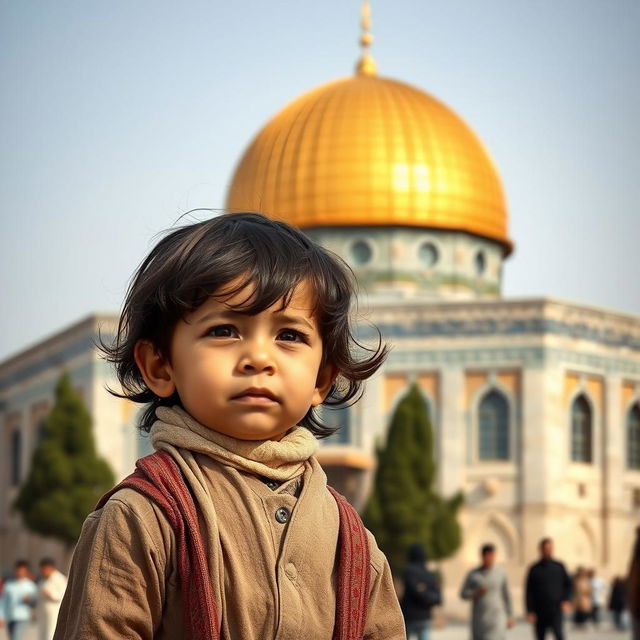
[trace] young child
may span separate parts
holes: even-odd
[[[345,403],[359,396],[361,383],[379,368],[386,354],[385,348],[364,349],[354,338],[349,318],[354,286],[347,266],[294,228],[257,214],[229,214],[173,231],[158,243],[137,271],[127,295],[114,345],[104,347],[117,372],[125,397],[146,405],[140,428],[149,432],[156,453],[137,462],[137,471],[103,498],[86,520],[77,545],[54,639],[108,639],[341,640],[405,638],[403,622],[387,561],[344,498],[327,488],[326,476],[316,460],[317,440],[332,433],[316,412],[320,405]]]

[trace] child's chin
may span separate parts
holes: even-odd
[[[285,431],[266,431],[245,433],[245,434],[234,436],[239,439],[249,441],[279,440],[287,433],[288,429],[283,430]]]
[[[225,428],[221,428],[213,425],[209,427],[214,430],[237,439],[249,441],[280,440],[286,434],[290,427],[269,426],[257,425],[230,425]]]

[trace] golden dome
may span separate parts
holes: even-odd
[[[229,188],[227,206],[230,211],[258,211],[300,227],[401,225],[464,231],[495,240],[509,253],[512,245],[507,235],[507,212],[502,188],[494,165],[473,131],[449,108],[433,97],[407,84],[374,75],[374,71],[325,84],[299,97],[281,111],[258,133],[240,160]]]

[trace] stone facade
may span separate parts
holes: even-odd
[[[375,324],[393,348],[383,370],[369,382],[363,399],[350,409],[328,414],[344,431],[323,444],[320,455],[331,482],[362,507],[369,489],[375,440],[384,438],[393,409],[413,381],[418,383],[432,418],[436,439],[439,490],[447,496],[462,488],[467,499],[460,515],[465,540],[459,552],[440,566],[444,576],[447,614],[463,617],[468,608],[456,595],[465,572],[476,564],[479,545],[493,541],[510,577],[517,608],[521,607],[521,588],[527,565],[536,557],[537,541],[544,536],[554,537],[558,554],[572,570],[579,564],[596,567],[606,579],[625,570],[635,525],[640,524],[640,469],[629,468],[628,422],[632,408],[640,405],[640,318],[550,299],[439,301],[412,296],[393,302],[386,296],[364,296],[360,308],[362,338],[373,338]],[[46,554],[62,559],[62,546],[27,533],[11,507],[19,482],[26,477],[41,418],[50,409],[56,379],[65,369],[92,412],[97,447],[121,479],[149,445],[135,431],[136,406],[107,394],[106,387],[116,384],[110,368],[100,357],[94,344],[99,330],[106,338],[114,332],[117,315],[101,315],[88,318],[0,364],[0,424],[4,425],[0,479],[0,569],[6,570],[18,556],[35,560]],[[503,399],[508,420],[499,460],[481,456],[481,402],[494,391]],[[591,462],[572,461],[572,408],[577,398],[584,398],[591,416]]]
[[[93,428],[98,452],[107,459],[118,479],[128,474],[138,456],[139,438],[134,427],[135,408],[132,403],[115,397],[107,392],[106,387],[118,388],[111,369],[100,357],[96,344],[99,335],[107,339],[113,334],[118,317],[115,313],[91,316],[0,363],[0,424],[2,428],[2,440],[0,466],[0,572],[6,572],[17,558],[26,558],[35,563],[46,554],[63,561],[63,548],[60,543],[31,534],[23,527],[20,515],[11,508],[20,485],[27,477],[42,420],[53,404],[55,385],[62,371],[68,372],[74,387],[88,407],[93,419]]]
[[[477,236],[457,231],[388,226],[384,227],[328,227],[305,228],[305,233],[342,258],[352,267],[362,288],[378,299],[398,300],[413,297],[444,300],[494,299],[500,296],[504,248],[496,242]]]
[[[456,597],[463,575],[478,562],[479,546],[493,541],[511,580],[517,610],[522,606],[521,589],[527,565],[537,557],[537,542],[546,535],[555,539],[557,553],[572,570],[581,565],[596,568],[605,579],[625,572],[635,527],[640,523],[640,468],[629,468],[629,418],[632,408],[640,405],[640,318],[549,299],[427,303],[411,299],[400,304],[370,302],[368,316],[393,347],[384,370],[368,385],[367,392],[351,419],[355,447],[371,452],[375,438],[383,438],[396,403],[414,381],[419,384],[432,417],[436,438],[439,490],[447,496],[462,488],[466,499],[460,516],[465,540],[458,554],[440,565],[445,578],[447,610],[450,614],[464,616],[468,606]],[[481,402],[492,392],[504,399],[508,426],[501,460],[481,455]],[[590,409],[590,462],[572,460],[572,409],[577,398],[583,398]],[[361,472],[343,466],[330,471],[346,487],[349,473],[361,478]],[[353,496],[359,501],[365,492],[360,488]],[[332,445],[327,444],[321,455],[328,455]]]

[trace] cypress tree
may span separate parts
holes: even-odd
[[[399,573],[406,560],[406,553],[409,546],[417,542],[423,543],[430,559],[442,559],[456,551],[461,542],[461,530],[456,518],[458,510],[464,500],[460,492],[448,500],[438,495],[433,487],[437,469],[434,453],[434,436],[426,406],[415,383],[396,408],[388,431],[386,445],[377,449],[377,467],[370,496],[363,517],[366,525],[374,534],[380,546],[387,556],[393,571]]]
[[[68,375],[64,373],[57,382],[54,406],[45,418],[41,439],[34,451],[29,475],[20,490],[14,506],[21,512],[26,526],[35,533],[59,539],[69,547],[78,539],[84,519],[94,507],[101,495],[114,485],[114,476],[107,462],[97,455],[92,431],[91,416],[81,399],[73,389]]]

